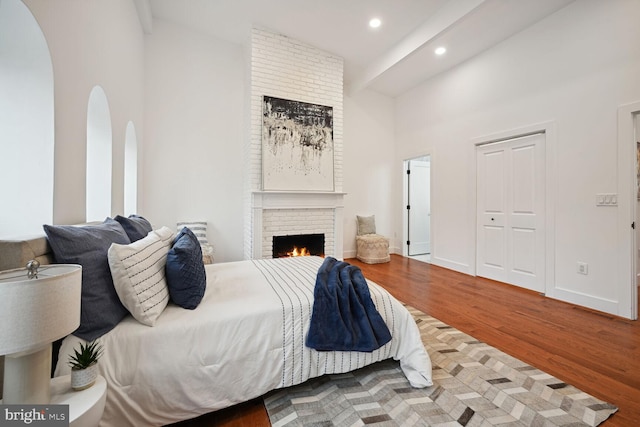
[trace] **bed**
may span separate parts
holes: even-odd
[[[318,351],[305,347],[305,337],[311,317],[316,274],[323,261],[320,257],[297,257],[268,260],[252,260],[206,265],[206,291],[198,307],[191,311],[169,303],[152,327],[145,325],[128,315],[99,339],[105,351],[100,361],[100,371],[107,381],[108,395],[101,426],[148,425],[164,425],[194,417],[258,397],[269,391],[302,383],[308,379],[330,373],[344,373],[387,358],[397,359],[410,384],[415,387],[431,386],[431,364],[420,338],[419,331],[412,317],[403,305],[377,284],[368,281],[371,298],[392,334],[391,341],[373,352]],[[71,334],[63,341],[55,375],[68,374],[67,356],[81,339]],[[21,248],[33,246],[33,240],[20,243]],[[0,254],[7,249],[0,242]]]

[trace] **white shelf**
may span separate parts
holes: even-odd
[[[56,377],[51,380],[51,404],[65,404],[69,405],[69,416],[70,426],[75,427],[82,427],[97,426],[103,412],[106,399],[107,386],[106,381],[102,376],[98,376],[94,385],[82,391],[74,391],[71,387],[71,382],[70,375]]]

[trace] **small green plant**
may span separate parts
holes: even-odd
[[[103,348],[97,341],[93,341],[85,344],[80,343],[80,349],[74,349],[74,355],[69,355],[69,359],[68,364],[72,369],[77,370],[85,369],[96,363],[102,354]]]

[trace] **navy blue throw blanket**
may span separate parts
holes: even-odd
[[[391,333],[372,301],[367,283],[360,269],[356,266],[337,260],[332,257],[327,257],[318,271],[314,292],[314,302],[312,315],[306,341],[306,346],[322,351],[354,351],[371,352],[384,345],[391,340]]]

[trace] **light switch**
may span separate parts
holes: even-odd
[[[596,194],[596,205],[599,206],[617,206],[617,194],[615,193],[598,193],[600,194]]]

